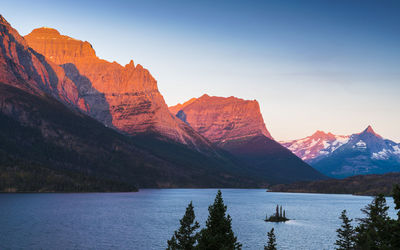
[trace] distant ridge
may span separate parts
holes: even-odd
[[[384,194],[388,196],[392,195],[393,185],[400,183],[400,173],[388,173],[380,175],[375,174],[369,175],[360,175],[344,178],[346,179],[334,179],[306,182],[300,182],[289,184],[281,184],[270,187],[267,191],[274,192],[284,192],[307,193],[319,193],[342,194],[346,194],[363,195],[374,196],[378,194]]]

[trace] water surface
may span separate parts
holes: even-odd
[[[182,216],[188,203],[193,200],[197,220],[204,226],[208,213],[208,206],[213,202],[217,189],[144,189],[137,193],[97,193],[45,194],[0,194],[0,249],[135,249],[142,250],[166,248],[166,242],[179,226],[179,220]],[[372,197],[345,195],[319,194],[270,193],[260,189],[222,189],[223,197],[233,221],[233,228],[244,249],[262,249],[267,240],[266,233],[274,226],[279,249],[333,249],[336,238],[336,230],[340,224],[338,217],[343,209],[347,209],[349,217],[362,217],[360,209],[372,201]],[[283,205],[288,218],[295,219],[285,223],[267,223],[263,221],[266,213],[273,214],[276,204]],[[390,197],[387,202],[393,207],[393,202]],[[393,217],[395,212],[391,209],[390,213]]]

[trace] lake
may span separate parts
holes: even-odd
[[[197,220],[204,226],[208,213],[208,207],[214,200],[217,189],[144,189],[136,193],[87,193],[45,194],[0,194],[0,249],[149,249],[165,249],[167,241],[179,226],[179,220],[183,215],[189,202],[193,201]],[[232,218],[233,229],[244,249],[262,249],[267,240],[266,233],[274,226],[277,239],[278,249],[333,249],[336,238],[336,230],[340,224],[339,216],[342,210],[346,209],[350,218],[363,217],[360,209],[372,201],[372,197],[345,195],[321,194],[269,193],[261,189],[222,189],[224,201]],[[294,219],[285,223],[267,223],[263,221],[266,213],[271,214],[275,211],[276,204],[283,205],[288,218]],[[388,197],[388,203],[391,207],[390,214],[394,218],[393,200]]]

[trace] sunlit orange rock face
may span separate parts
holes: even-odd
[[[14,86],[36,94],[43,94],[43,91],[55,97],[66,104],[71,104],[84,105],[84,100],[79,97],[78,91],[75,85],[65,74],[63,69],[31,49],[21,35],[14,29],[10,25],[0,14],[0,82]]]
[[[259,105],[256,100],[245,100],[233,97],[226,98],[222,97],[213,97],[204,95],[199,98],[194,98],[185,103],[170,107],[170,111],[175,114],[183,121],[187,122],[199,133],[214,143],[223,143],[227,141],[242,139],[249,137],[259,136],[263,135],[272,139],[272,138],[265,125],[261,114]]]
[[[135,65],[132,60],[129,64],[122,66],[116,62],[112,63],[98,58],[90,43],[74,39],[60,34],[57,30],[49,28],[38,28],[29,33],[25,38],[30,47],[42,54],[48,59],[64,68],[66,74],[76,85],[80,95],[85,101],[85,107],[80,107],[90,115],[108,126],[113,127],[130,134],[146,132],[156,132],[182,143],[195,145],[199,144],[210,144],[206,140],[195,132],[186,124],[182,122],[171,114],[157,86],[157,82],[148,71],[139,64]]]

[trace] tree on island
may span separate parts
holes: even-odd
[[[274,228],[272,228],[267,234],[268,238],[268,242],[266,246],[264,246],[264,250],[274,250],[278,249],[276,247],[276,238],[274,232]]]
[[[268,217],[268,215],[266,215],[265,221],[270,222],[284,222],[289,220],[290,219],[286,218],[286,213],[282,206],[277,205],[275,215]]]
[[[195,249],[195,245],[198,238],[198,233],[195,232],[200,226],[198,222],[195,219],[194,207],[193,206],[191,201],[188,206],[184,215],[180,221],[180,227],[177,232],[176,230],[170,241],[168,241],[168,245],[167,250],[191,250]]]
[[[349,250],[354,249],[354,230],[351,224],[352,220],[348,218],[346,214],[346,210],[343,210],[341,216],[339,217],[342,221],[342,223],[341,228],[337,229],[336,231],[338,234],[338,239],[335,244],[338,247],[335,249],[342,250]]]
[[[209,214],[208,218],[206,222],[206,228],[202,229],[198,241],[197,249],[224,250],[228,250],[241,249],[241,244],[237,241],[237,237],[234,236],[231,225],[231,217],[228,215],[226,215],[227,208],[224,204],[221,191],[219,189],[213,205],[209,206]]]

